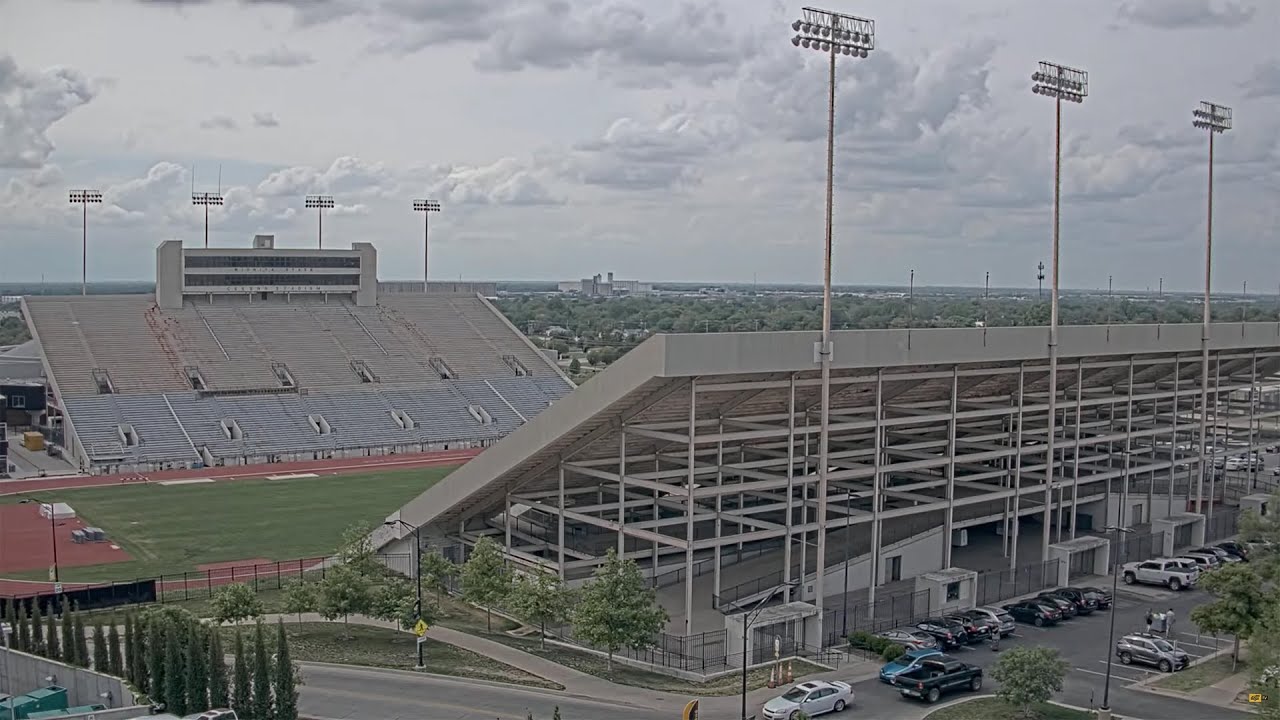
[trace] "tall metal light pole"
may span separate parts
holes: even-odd
[[[413,570],[417,585],[416,592],[416,603],[415,612],[416,620],[422,619],[422,593],[421,542],[419,534],[419,528],[399,518],[392,520],[384,521],[383,525],[390,526],[403,525],[412,531],[414,539],[414,551],[412,555],[414,564]],[[417,669],[425,668],[423,643],[417,642]]]
[[[204,206],[204,247],[209,248],[209,235],[208,216],[210,206],[222,206],[224,201],[221,193],[216,193],[202,192],[198,193],[192,192],[192,206]]]
[[[1060,208],[1061,168],[1061,133],[1062,101],[1081,103],[1089,94],[1089,77],[1086,71],[1042,60],[1033,76],[1033,93],[1055,99],[1055,146],[1053,223],[1051,269],[1051,313],[1048,344],[1049,362],[1047,436],[1046,441],[1046,478],[1042,524],[1042,560],[1048,560],[1052,495],[1056,467],[1055,454],[1057,382],[1058,366]]]
[[[911,268],[909,276],[908,314],[908,326],[909,330],[913,326],[914,314],[914,277],[915,271]]]
[[[424,216],[424,293],[426,290],[426,285],[429,276],[428,271],[429,267],[428,263],[429,253],[429,218],[431,213],[441,211],[441,204],[437,201],[426,199],[414,199],[412,203],[414,211],[422,212]]]
[[[1196,513],[1202,513],[1204,475],[1208,472],[1210,479],[1210,496],[1213,496],[1215,478],[1212,467],[1206,468],[1203,460],[1207,433],[1209,366],[1209,349],[1211,314],[1211,284],[1212,262],[1214,141],[1216,135],[1232,129],[1232,108],[1206,101],[1201,101],[1198,108],[1193,111],[1193,127],[1208,131],[1208,180],[1206,233],[1201,351],[1202,373],[1199,438],[1200,442],[1200,471],[1194,508]],[[1213,507],[1211,502],[1208,508],[1208,517],[1212,516]]]
[[[818,470],[818,525],[816,555],[815,605],[820,623],[823,616],[827,513],[830,391],[830,380],[833,346],[831,338],[832,322],[832,261],[836,60],[839,55],[864,58],[874,49],[875,21],[854,16],[804,7],[801,18],[791,24],[796,33],[792,40],[792,45],[827,53],[829,58],[826,175],[823,313],[821,340],[814,353],[821,367],[821,399]]]
[[[82,296],[87,295],[87,204],[101,204],[103,194],[99,191],[86,189],[69,190],[69,204],[80,204],[82,208]]]
[[[323,249],[323,209],[333,209],[335,205],[333,196],[327,195],[307,195],[305,198],[305,207],[309,209],[317,209],[318,219],[318,248]]]

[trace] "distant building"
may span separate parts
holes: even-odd
[[[597,274],[591,278],[560,282],[558,288],[561,293],[572,293],[590,297],[607,297],[646,294],[653,293],[653,284],[632,280],[615,280],[613,272],[608,272],[606,277]]]

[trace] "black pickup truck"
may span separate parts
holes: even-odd
[[[926,659],[916,669],[896,675],[893,679],[893,684],[899,688],[903,696],[922,700],[928,703],[936,703],[943,694],[959,690],[980,691],[982,686],[983,672],[981,667],[964,663],[948,655]]]

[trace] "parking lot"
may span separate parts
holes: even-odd
[[[1001,651],[1024,645],[1051,647],[1057,650],[1070,667],[1059,701],[1082,707],[1101,706],[1109,656],[1115,644],[1108,644],[1109,611],[1097,611],[1089,615],[1072,618],[1054,626],[1040,628],[1019,622],[1016,633],[1001,643]],[[1231,645],[1230,637],[1198,636],[1188,618],[1191,609],[1207,600],[1207,594],[1197,590],[1174,592],[1158,587],[1121,585],[1114,599],[1117,638],[1126,633],[1145,631],[1145,615],[1149,609],[1162,613],[1172,608],[1176,619],[1170,638],[1194,660]],[[1249,714],[1130,689],[1135,682],[1160,674],[1155,668],[1122,665],[1117,657],[1112,659],[1111,706],[1117,714],[1149,720],[1163,718],[1249,718]],[[852,709],[855,717],[887,718],[902,714],[902,704],[915,702],[901,698],[897,690],[876,679],[855,684],[856,699]],[[978,665],[989,671],[1000,655],[983,643],[950,652],[963,662]],[[984,692],[994,691],[999,685],[988,674],[984,679]]]

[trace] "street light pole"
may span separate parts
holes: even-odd
[[[417,212],[422,212],[424,216],[424,291],[425,293],[428,280],[429,234],[429,217],[432,212],[441,212],[441,204],[437,201],[426,199],[414,199],[412,202],[413,210]]]
[[[1052,491],[1056,473],[1056,456],[1055,452],[1057,396],[1060,266],[1059,262],[1061,163],[1061,125],[1063,100],[1081,104],[1089,91],[1089,75],[1085,71],[1041,60],[1038,71],[1032,75],[1034,93],[1055,99],[1055,146],[1053,223],[1051,269],[1051,313],[1048,344],[1049,364],[1046,451],[1046,476],[1042,522],[1042,560],[1048,560],[1049,550]]]
[[[1202,513],[1204,475],[1208,473],[1210,477],[1210,497],[1213,496],[1215,478],[1212,467],[1206,468],[1203,460],[1207,433],[1209,366],[1209,349],[1211,314],[1211,291],[1213,215],[1214,142],[1216,136],[1233,128],[1232,108],[1201,100],[1199,107],[1193,111],[1193,127],[1207,131],[1209,136],[1208,155],[1208,178],[1206,234],[1201,349],[1201,361],[1202,365],[1200,423],[1199,431],[1201,463],[1194,508],[1196,513]],[[1213,508],[1211,501],[1207,510],[1208,517],[1212,517]]]
[[[82,296],[87,295],[87,204],[102,204],[102,193],[95,190],[79,189],[69,191],[69,204],[80,204],[82,208]]]
[[[797,34],[791,39],[794,46],[828,53],[828,93],[823,304],[821,340],[815,352],[821,367],[821,402],[819,437],[816,569],[815,592],[815,605],[820,624],[823,617],[825,584],[829,434],[830,384],[832,353],[832,259],[833,225],[835,104],[836,59],[838,55],[865,58],[874,47],[875,21],[805,6],[801,19],[794,21],[791,27]]]
[[[1103,702],[1098,715],[1098,720],[1111,720],[1111,712],[1109,704],[1109,695],[1111,683],[1113,664],[1115,627],[1117,611],[1114,607],[1110,613],[1108,641],[1106,651],[1107,655]],[[1119,547],[1122,534],[1127,534],[1134,531],[1129,528],[1117,525],[1105,528],[1109,531],[1115,531],[1115,546],[1110,554],[1112,562],[1112,598],[1115,598],[1118,590],[1118,578],[1120,564],[1118,558]]]
[[[323,249],[323,210],[335,208],[335,204],[333,196],[329,195],[306,195],[304,203],[306,208],[311,209],[317,209],[318,221],[318,248]]]
[[[60,582],[60,574],[57,550],[56,515],[53,501],[46,502],[29,496],[20,496],[19,504],[26,504],[35,503],[41,510],[48,504],[49,510],[53,580],[56,584]]]
[[[414,526],[398,518],[392,521],[384,521],[384,525],[391,526],[402,525],[410,529],[414,538],[414,551],[412,555],[414,564],[413,570],[416,581],[416,600],[415,615],[417,620],[421,620],[423,616],[423,605],[421,569],[421,553],[420,526]],[[425,668],[423,642],[416,642],[417,650],[417,665],[415,669],[421,669]]]

